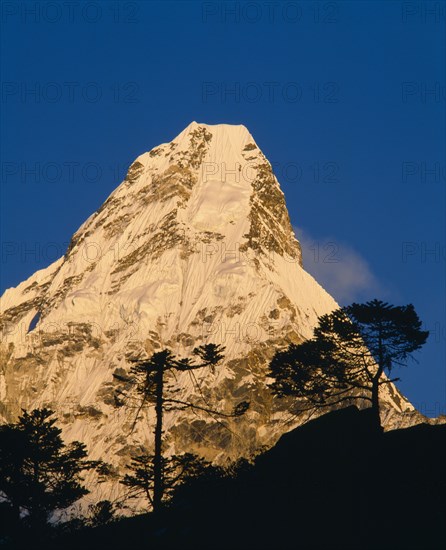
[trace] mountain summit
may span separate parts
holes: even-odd
[[[303,269],[300,246],[291,227],[283,193],[269,163],[245,126],[191,124],[170,142],[139,156],[130,167],[126,178],[93,215],[76,231],[64,256],[13,289],[8,289],[1,299],[1,332],[0,411],[3,421],[14,420],[22,408],[50,407],[56,411],[66,439],[80,439],[86,443],[92,458],[106,458],[119,472],[128,464],[130,455],[152,445],[154,414],[150,407],[142,411],[135,430],[131,430],[137,413],[129,361],[167,347],[180,356],[189,356],[195,346],[209,342],[226,346],[224,365],[213,372],[202,369],[193,377],[186,371],[172,381],[180,397],[228,411],[244,399],[252,404],[246,415],[223,422],[189,410],[166,413],[166,452],[191,451],[216,461],[248,454],[265,445],[272,445],[283,432],[303,421],[295,418],[290,424],[285,403],[275,403],[266,387],[266,366],[277,348],[310,338],[318,317],[338,307],[332,297]],[[394,411],[412,410],[412,406],[389,384],[384,397]],[[94,489],[105,499],[120,490],[118,483]]]

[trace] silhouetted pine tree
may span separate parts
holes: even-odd
[[[148,360],[135,361],[131,370],[136,376],[138,383],[137,389],[142,396],[140,411],[147,402],[155,405],[156,421],[154,432],[154,454],[135,457],[131,467],[134,473],[123,480],[124,484],[142,487],[155,512],[159,510],[170,489],[171,477],[169,470],[176,471],[178,467],[178,460],[186,460],[178,457],[172,458],[173,462],[163,458],[162,448],[163,422],[164,411],[190,408],[211,414],[226,417],[241,416],[247,409],[250,403],[244,402],[239,403],[231,413],[224,413],[207,406],[203,406],[178,399],[165,383],[165,374],[170,371],[191,371],[208,367],[214,370],[224,357],[224,347],[213,344],[206,344],[194,349],[192,354],[200,360],[194,361],[189,358],[178,359],[167,349],[153,354]],[[193,455],[187,455],[188,459],[183,464],[184,469],[191,468],[190,474],[193,475],[194,462],[189,458]]]
[[[356,399],[370,401],[375,422],[380,427],[379,387],[400,380],[389,377],[395,366],[406,366],[408,357],[425,343],[429,333],[421,330],[421,322],[412,305],[402,306],[393,306],[378,300],[374,300],[363,304],[353,304],[320,317],[312,339],[297,345],[292,344],[284,351],[277,352],[270,364],[270,375],[275,380],[270,386],[275,394],[280,397],[291,395],[308,400],[313,407],[325,407]]]
[[[8,424],[0,427],[0,492],[12,508],[18,522],[22,513],[28,524],[37,530],[45,526],[51,513],[66,508],[89,492],[82,484],[81,472],[96,467],[95,462],[85,460],[87,453],[85,445],[77,441],[66,446],[61,437],[61,430],[55,426],[56,419],[52,418],[53,411],[45,408],[33,410],[30,414],[24,410],[17,423]]]

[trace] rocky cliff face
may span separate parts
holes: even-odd
[[[179,396],[226,412],[242,400],[250,401],[251,407],[243,417],[226,421],[188,411],[172,411],[166,415],[166,452],[192,451],[216,460],[250,454],[263,445],[271,445],[284,432],[303,420],[289,418],[287,403],[274,401],[265,386],[265,369],[276,348],[310,337],[318,316],[332,311],[338,305],[302,267],[300,246],[293,233],[283,194],[268,162],[244,126],[191,124],[176,139],[136,158],[125,179],[98,210],[74,234],[65,256],[13,289],[8,289],[1,299],[1,327],[0,413],[4,422],[14,419],[22,408],[49,407],[55,409],[66,439],[79,439],[85,442],[93,458],[103,458],[121,472],[129,460],[130,455],[152,445],[153,409],[143,408],[135,430],[131,430],[139,403],[131,377],[129,360],[167,347],[180,356],[189,356],[194,347],[208,341],[226,346],[225,363],[214,372],[202,369],[193,376],[186,372],[169,381]],[[383,397],[394,411],[414,409],[391,385]],[[110,498],[121,490],[117,482],[95,488],[91,498]]]

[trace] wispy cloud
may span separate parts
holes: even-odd
[[[312,275],[336,300],[341,305],[346,305],[354,301],[364,301],[378,297],[384,298],[387,293],[373,273],[367,261],[349,245],[333,237],[316,238],[301,228],[294,226],[294,230],[302,248],[304,269]]]

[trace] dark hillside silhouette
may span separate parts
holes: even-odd
[[[162,511],[158,518],[150,514],[123,520],[113,525],[93,530],[86,530],[67,540],[62,540],[50,548],[109,550],[121,548],[197,550],[267,550],[294,549],[429,550],[442,548],[445,539],[446,441],[446,426],[422,425],[386,433],[376,432],[371,409],[360,411],[354,406],[325,415],[283,436],[275,447],[258,457],[253,466],[244,465],[237,477],[229,479],[211,475],[179,489],[171,508]]]

